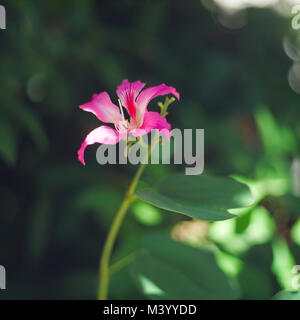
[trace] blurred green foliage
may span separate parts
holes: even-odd
[[[7,30],[0,30],[0,204],[0,264],[7,268],[7,291],[0,291],[0,298],[27,299],[96,299],[98,262],[107,231],[136,167],[132,166],[98,166],[95,157],[96,146],[86,149],[86,168],[77,161],[77,151],[86,134],[98,125],[98,120],[76,108],[94,93],[107,90],[113,98],[115,88],[125,78],[144,81],[149,85],[165,83],[176,87],[181,94],[181,102],[172,104],[168,118],[175,128],[205,128],[205,174],[230,175],[250,186],[256,203],[250,208],[231,211],[239,218],[187,227],[188,217],[166,214],[161,210],[138,202],[128,214],[116,246],[113,262],[125,261],[115,265],[109,297],[117,299],[133,299],[157,296],[160,292],[167,292],[167,297],[223,298],[262,299],[299,299],[299,293],[291,293],[291,267],[300,263],[299,216],[300,212],[299,199],[292,195],[292,175],[290,169],[294,158],[299,157],[300,127],[299,96],[289,88],[287,73],[292,63],[282,50],[282,39],[290,27],[290,20],[268,9],[247,9],[247,24],[239,30],[229,30],[216,22],[215,13],[211,13],[198,1],[141,1],[135,0],[113,1],[51,1],[16,0],[0,2],[7,9]],[[165,240],[171,251],[182,250],[191,271],[176,267],[176,255],[160,260],[161,253],[149,251],[132,256],[144,240],[156,245],[161,242],[156,233],[170,233],[170,226],[179,226],[176,238],[194,247],[185,249],[178,244]],[[142,177],[146,184],[152,184],[171,173],[184,170],[181,166],[151,165]],[[186,290],[178,286],[172,290],[164,277],[157,278],[162,287],[149,281],[155,268],[163,270],[172,283],[178,276],[192,285]],[[197,279],[208,283],[194,283],[195,267],[189,260],[195,253],[200,262],[211,261],[212,268],[204,264]],[[214,283],[216,274],[227,289]]]

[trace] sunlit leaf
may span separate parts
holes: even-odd
[[[292,289],[292,280],[294,276],[292,270],[296,263],[288,244],[285,239],[281,238],[277,239],[273,242],[273,252],[274,258],[272,266],[272,271],[276,274],[278,281],[283,289],[290,290]]]
[[[154,226],[158,224],[162,221],[163,218],[161,212],[156,208],[143,201],[137,201],[133,204],[131,209],[135,216],[137,220],[146,225],[150,226]]]
[[[300,246],[300,220],[299,218],[293,226],[291,232],[291,236],[294,242]]]
[[[243,230],[243,232],[238,232],[237,227],[239,224],[239,220],[245,220],[244,216],[238,217],[237,219],[211,224],[209,231],[210,238],[220,244],[228,251],[236,254],[244,252],[254,245],[266,243],[272,239],[275,231],[275,224],[269,212],[264,207],[258,206],[246,213],[247,219],[247,224]]]

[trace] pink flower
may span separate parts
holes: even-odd
[[[92,113],[101,121],[107,123],[112,123],[114,128],[104,125],[95,129],[88,134],[82,144],[78,152],[78,158],[85,166],[84,156],[84,152],[87,146],[95,143],[110,144],[115,144],[126,137],[131,133],[136,137],[147,134],[152,130],[157,129],[161,135],[169,137],[171,126],[164,117],[157,112],[152,112],[147,110],[149,102],[156,97],[165,95],[172,94],[179,100],[179,94],[175,88],[163,84],[142,90],[146,84],[139,81],[130,83],[126,78],[117,89],[117,94],[119,98],[119,108],[112,102],[107,92],[102,92],[98,94],[94,94],[91,101],[78,107]],[[127,110],[130,118],[127,121],[124,116],[123,107]]]

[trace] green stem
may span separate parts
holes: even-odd
[[[111,275],[117,272],[121,269],[126,266],[135,258],[136,254],[136,252],[133,252],[129,254],[113,264],[113,265],[110,266],[110,273]]]
[[[112,224],[110,229],[105,243],[100,261],[100,267],[99,274],[100,272],[98,299],[101,300],[106,300],[108,291],[110,274],[109,265],[112,251],[117,235],[128,208],[132,202],[135,198],[134,193],[138,182],[147,164],[141,164],[132,181],[121,205]]]
[[[110,274],[110,266],[109,268],[110,259],[113,247],[121,225],[125,216],[126,212],[130,205],[136,198],[134,193],[138,182],[148,162],[144,163],[143,160],[131,183],[123,201],[118,211],[109,231],[103,250],[100,261],[99,278],[99,285],[98,300],[106,300],[107,298],[109,284]],[[161,112],[162,116],[166,116],[168,106],[176,99],[172,98],[166,98],[164,104],[158,104],[161,108]],[[153,145],[148,150],[147,158],[150,156]],[[156,144],[157,140],[153,143]],[[139,142],[142,143],[142,140]]]

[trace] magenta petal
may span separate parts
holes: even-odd
[[[140,136],[147,134],[152,130],[157,129],[161,135],[162,135],[169,139],[171,131],[171,125],[167,122],[166,118],[162,116],[157,112],[149,112],[147,111],[144,116],[144,118],[143,125],[139,128],[132,131],[132,134],[137,137]]]
[[[88,144],[87,144],[85,140],[81,145],[80,149],[78,151],[78,160],[84,165],[85,165],[84,156],[84,152]]]
[[[117,89],[117,94],[120,99],[122,104],[127,110],[131,118],[135,119],[136,113],[136,108],[135,101],[138,95],[143,88],[144,88],[145,84],[140,81],[133,82],[129,82],[126,78]]]
[[[112,103],[110,98],[108,94],[105,92],[103,92],[98,94],[94,94],[91,101],[84,104],[78,107],[86,111],[91,112],[100,120],[107,123],[116,123],[122,119],[121,116],[119,108],[114,104]]]
[[[170,94],[174,95],[179,101],[180,96],[179,94],[174,87],[168,86],[164,84],[148,88],[142,91],[138,97],[137,98],[136,103],[137,107],[137,111],[139,115],[139,119],[142,120],[146,109],[148,105],[149,102],[153,99],[159,96],[161,96]]]
[[[95,143],[110,144],[115,144],[119,142],[119,141],[127,136],[127,133],[123,133],[121,134],[117,131],[114,129],[107,126],[100,126],[92,131],[87,135],[80,148],[78,151],[78,158],[80,162],[84,165],[85,165],[84,156],[84,152],[87,146]]]

